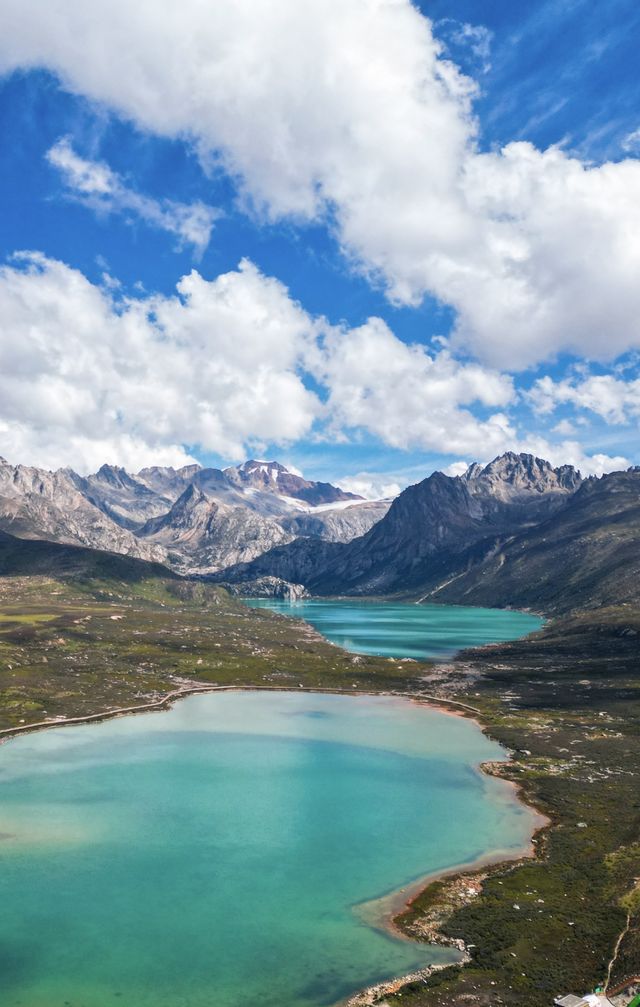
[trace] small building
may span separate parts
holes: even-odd
[[[589,993],[582,996],[571,994],[556,997],[554,1000],[555,1007],[614,1007],[611,1001],[602,993]]]

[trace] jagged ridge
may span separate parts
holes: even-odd
[[[84,478],[69,469],[49,472],[0,460],[0,527],[19,537],[82,545],[169,564],[183,573],[209,573],[253,558],[281,543],[288,543],[301,535],[346,541],[364,532],[385,513],[389,502],[367,502],[332,485],[305,480],[277,462],[250,461],[224,470],[190,465],[179,469],[152,466],[132,475],[123,468],[105,464],[95,473]]]

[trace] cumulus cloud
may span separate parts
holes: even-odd
[[[597,414],[609,424],[624,424],[640,417],[640,379],[626,380],[610,375],[590,375],[585,377],[571,378],[555,381],[548,375],[537,380],[527,396],[537,412],[543,414],[551,413],[559,406],[565,404]]]
[[[355,329],[331,327],[324,319],[310,316],[278,280],[264,275],[249,260],[242,261],[237,269],[208,281],[194,270],[178,282],[175,296],[151,295],[121,298],[117,285],[95,286],[76,270],[36,253],[24,254],[0,270],[0,453],[12,459],[46,465],[71,464],[84,472],[109,460],[134,469],[146,464],[186,464],[199,449],[236,460],[269,444],[285,446],[310,436],[347,440],[368,434],[397,449],[412,448],[487,460],[507,449],[528,450],[556,461],[574,461],[587,471],[620,466],[624,459],[586,459],[577,442],[553,445],[539,439],[521,438],[507,413],[515,397],[511,378],[480,364],[456,360],[445,345],[436,352],[401,342],[379,317]],[[365,486],[369,476],[361,474],[361,492],[390,494],[395,487]]]
[[[455,461],[441,470],[447,475],[454,477],[464,475],[468,468],[470,463],[466,461]]]
[[[204,163],[223,167],[235,178],[245,204],[270,217],[328,221],[351,262],[385,285],[391,299],[411,305],[428,291],[457,310],[456,340],[491,366],[519,368],[566,350],[605,360],[640,342],[636,320],[640,311],[640,164],[634,159],[594,167],[558,149],[541,151],[526,143],[513,143],[493,153],[479,153],[473,107],[476,84],[449,61],[428,20],[407,0],[254,0],[250,3],[214,4],[185,0],[180,4],[95,0],[91,3],[4,0],[0,69],[46,65],[69,89],[106,104],[144,129],[193,143]]]
[[[360,472],[355,475],[341,478],[335,481],[339,487],[347,492],[355,493],[369,500],[376,500],[389,499],[398,495],[403,487],[400,483],[387,473]]]
[[[635,318],[640,307],[640,286],[635,282],[640,263],[640,163],[632,160],[592,168],[554,148],[541,153],[528,143],[512,143],[498,153],[476,155],[467,162],[465,189],[471,206],[483,223],[482,257],[459,283],[452,272],[458,316],[457,339],[488,360],[520,368],[564,350],[597,359],[610,360],[640,342]]]
[[[264,443],[290,443],[308,435],[317,420],[327,436],[343,438],[367,431],[393,447],[417,447],[446,451],[501,449],[516,436],[501,409],[514,399],[511,379],[477,364],[456,362],[445,348],[433,356],[420,346],[407,346],[378,318],[356,329],[335,328],[305,312],[279,281],[265,276],[246,259],[237,270],[207,281],[195,270],[178,282],[176,295],[119,299],[117,285],[100,288],[64,264],[31,252],[0,271],[0,312],[4,321],[0,341],[0,450],[32,460],[62,456],[82,467],[110,459],[133,465],[148,459],[185,462],[184,444],[236,458]],[[496,410],[485,420],[476,419],[469,407],[477,403]],[[311,377],[321,395],[309,390],[304,377]]]
[[[0,338],[0,452],[18,460],[51,462],[51,457],[86,469],[109,459],[138,466],[152,461],[184,463],[190,457],[180,445],[197,445],[229,457],[242,458],[246,446],[264,441],[287,443],[308,434],[318,409],[317,397],[306,389],[296,369],[312,329],[310,319],[278,281],[264,276],[249,261],[208,283],[195,271],[179,281],[176,297],[153,297],[115,301],[112,292],[92,285],[79,271],[34,254],[0,271],[0,314],[4,321]]]
[[[576,429],[573,423],[566,418],[559,421],[553,428],[553,432],[561,436],[568,437],[575,435]]]
[[[181,445],[149,445],[145,440],[126,434],[116,434],[100,438],[60,428],[38,427],[16,420],[5,420],[0,417],[0,454],[13,464],[29,464],[49,470],[70,467],[81,473],[95,472],[103,463],[121,465],[132,473],[150,465],[178,467],[198,462]]]
[[[432,355],[421,345],[408,345],[397,339],[382,319],[373,318],[359,328],[332,330],[317,349],[311,366],[329,392],[326,407],[329,425],[335,430],[365,429],[393,447],[404,449],[419,447],[450,453],[500,450],[516,435],[502,409],[514,400],[514,392],[511,378],[476,364],[456,361],[446,349]],[[478,420],[468,407],[477,404],[496,409],[487,420]]]
[[[177,238],[180,247],[191,245],[198,256],[202,254],[209,243],[215,220],[220,216],[219,211],[199,201],[187,204],[166,199],[157,200],[138,192],[127,186],[121,177],[104,163],[81,158],[73,149],[68,138],[61,138],[47,152],[47,161],[61,173],[69,194],[75,199],[100,214],[119,214],[131,219],[139,219],[151,227],[168,232]]]

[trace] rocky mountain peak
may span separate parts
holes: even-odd
[[[483,470],[483,466],[475,461],[469,465],[466,471],[460,478],[464,481],[470,481],[480,476]]]
[[[512,498],[525,494],[573,493],[582,484],[582,476],[572,465],[564,465],[555,469],[548,461],[527,453],[506,452],[483,467],[477,464],[471,465],[462,478],[468,484],[469,490],[473,495],[484,495],[488,493],[501,499]]]
[[[132,488],[136,486],[136,482],[127,472],[123,467],[107,464],[103,464],[94,476],[89,478],[93,481],[105,483],[113,487],[126,488]]]
[[[289,472],[284,465],[276,461],[269,461],[250,459],[238,466],[228,468],[224,470],[225,475],[234,483],[239,483],[261,489],[265,488],[272,489],[276,487],[282,474],[294,479],[300,478]]]
[[[342,502],[351,500],[356,501],[364,499],[358,495],[346,492],[331,484],[308,480],[290,471],[279,462],[251,459],[241,465],[225,469],[224,474],[232,484],[244,489],[253,489],[299,500],[311,506]]]
[[[207,498],[204,492],[194,483],[190,483],[185,490],[173,505],[173,510],[185,510],[193,507],[202,502],[206,502]]]

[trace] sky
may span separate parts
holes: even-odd
[[[636,71],[640,8],[630,0],[529,0],[446,0],[411,4],[405,0],[181,0],[94,0],[90,3],[0,0],[0,454],[15,463],[93,471],[106,461],[134,471],[146,465],[234,464],[248,457],[277,458],[312,478],[327,479],[368,496],[388,495],[438,468],[454,474],[509,450],[526,451],[592,475],[640,463],[640,78]]]

